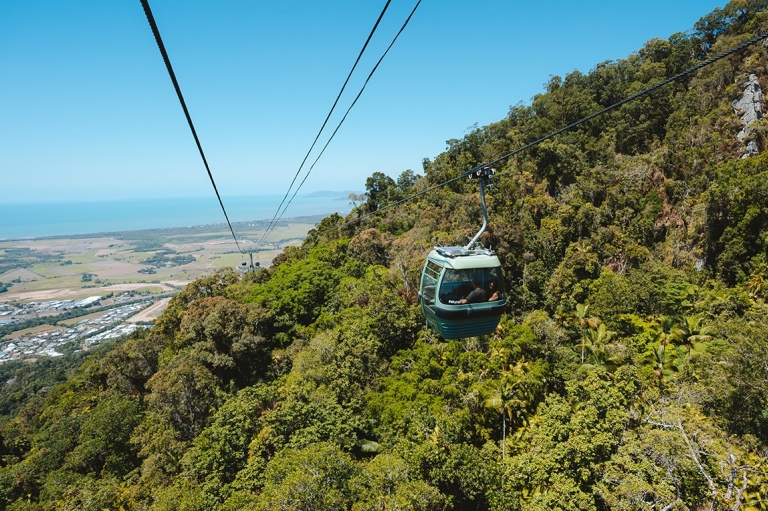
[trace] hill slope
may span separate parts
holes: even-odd
[[[413,510],[766,509],[768,500],[768,310],[766,306],[768,174],[764,121],[758,120],[745,132],[732,103],[743,98],[743,85],[768,84],[768,58],[764,45],[755,46],[510,159],[501,166],[488,196],[492,225],[482,241],[494,247],[503,263],[510,306],[500,327],[491,337],[446,341],[425,328],[416,301],[421,265],[433,242],[461,244],[478,229],[481,213],[474,182],[457,181],[358,223],[351,220],[450,179],[660,81],[768,29],[768,1],[739,0],[702,18],[691,33],[651,42],[625,60],[599,64],[589,73],[554,77],[532,104],[514,106],[505,119],[448,142],[447,151],[424,163],[423,177],[407,170],[396,179],[377,173],[366,180],[367,200],[348,217],[327,217],[299,248],[289,248],[269,267],[242,279],[227,270],[192,284],[174,298],[152,332],[141,332],[107,352],[89,357],[67,382],[39,392],[3,425],[0,507],[7,509],[409,509]]]

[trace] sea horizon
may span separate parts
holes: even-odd
[[[26,202],[0,204],[0,241],[56,236],[78,236],[103,233],[205,225],[226,224],[226,220],[218,201],[215,196],[197,197],[154,198],[83,201]],[[231,223],[271,220],[275,215],[284,195],[264,195],[260,196],[235,196],[221,197]],[[337,196],[330,192],[316,192],[311,194],[296,196],[282,215],[283,219],[304,216],[348,213],[352,208],[346,196],[349,192],[339,192]]]

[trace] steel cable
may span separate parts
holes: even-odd
[[[456,177],[430,187],[422,191],[395,202],[379,208],[375,211],[362,215],[352,220],[346,221],[336,226],[317,233],[318,236],[341,228],[347,225],[359,222],[382,212],[400,205],[434,190],[441,188],[458,180],[466,177],[480,169],[494,165],[586,122],[638,98],[646,95],[670,83],[678,80],[760,41],[768,39],[768,33],[753,37],[749,40],[704,61],[692,67],[611,105],[512,151],[501,156],[494,160],[475,166]]]
[[[367,38],[354,63],[332,106],[314,140],[301,163],[276,211],[259,243],[261,244],[273,227],[279,220],[280,211],[294,184],[305,164],[312,150],[313,150],[327,123],[335,109],[350,79],[367,47],[378,27],[392,0],[387,1]],[[307,179],[305,177],[301,184]]]
[[[288,203],[283,210],[278,220],[281,218],[296,195],[301,188],[314,167],[338,131],[352,109],[361,96],[371,78],[381,63],[400,35],[406,27],[422,0],[418,0],[415,6],[406,20],[399,30],[390,44],[375,65],[369,74],[359,92],[347,110],[339,123],[306,174],[299,186],[296,190]]]
[[[160,33],[149,5],[148,0],[140,0],[149,23],[171,79],[190,128],[198,149],[220,205],[234,240],[239,251],[244,254],[240,246],[229,219],[203,150],[190,115],[174,72],[168,55],[162,40]]]

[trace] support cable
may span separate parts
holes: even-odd
[[[141,0],[144,11],[153,33],[157,44],[164,61],[190,128],[200,154],[214,190],[234,240],[239,251],[244,254],[240,246],[229,219],[206,158],[185,102],[166,50],[161,37],[156,23],[147,0]]]
[[[325,127],[336,107],[346,87],[362,56],[378,27],[392,0],[387,1],[365,42],[356,59],[332,106],[314,140],[301,163],[272,219],[269,224],[259,244],[261,244],[275,224],[279,221],[278,215],[280,215],[280,211],[294,184],[305,164],[311,152],[314,148]]]
[[[318,236],[366,219],[372,216],[397,206],[464,178],[479,170],[499,163],[558,135],[636,99],[649,94],[670,83],[678,80],[718,61],[734,54],[758,42],[768,39],[768,33],[764,33],[704,61],[694,66],[622,100],[585,117],[512,151],[505,154],[492,161],[483,163],[463,172],[458,176],[433,186],[395,202],[382,207],[376,210],[317,233]]]
[[[334,137],[352,109],[362,94],[371,78],[385,57],[407,25],[422,1],[418,0],[415,6],[408,17],[403,24],[388,47],[377,62],[368,76],[359,92],[348,109],[319,154],[309,169],[288,203],[283,210],[278,219],[282,218],[283,215],[317,163]]]
[[[494,160],[483,164],[467,171],[462,175],[466,175],[484,166],[496,164],[545,141],[601,115],[632,101],[648,94],[670,83],[678,80],[701,69],[733,54],[764,39],[768,38],[768,33],[755,37],[737,46],[704,61],[694,66],[641,91],[570,124],[513,151],[505,154]]]

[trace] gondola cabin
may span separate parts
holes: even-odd
[[[419,295],[419,301],[427,324],[446,339],[455,339],[494,333],[507,304],[499,258],[490,250],[482,249],[472,250],[462,247],[436,247],[428,256],[423,269]]]

